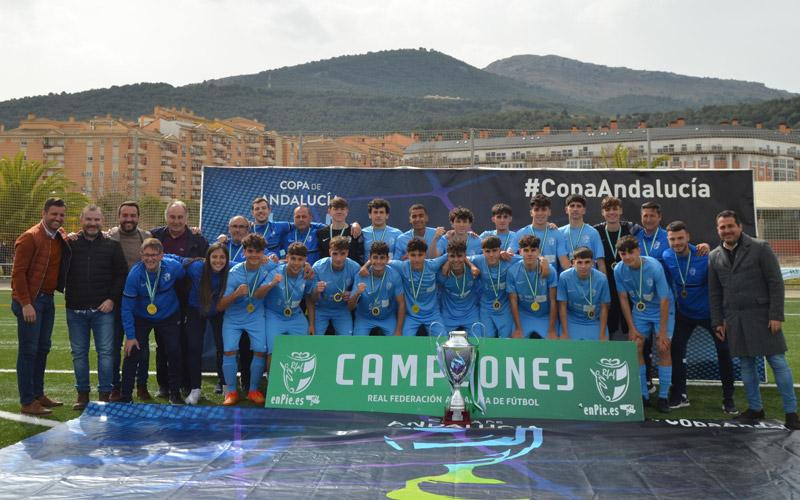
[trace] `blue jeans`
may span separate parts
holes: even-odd
[[[75,388],[79,392],[90,392],[89,365],[90,333],[93,333],[98,367],[98,392],[111,392],[112,386],[114,323],[114,312],[103,313],[94,309],[83,310],[67,309],[66,316],[76,382]]]
[[[777,387],[782,397],[784,409],[785,413],[792,413],[797,411],[797,399],[794,390],[792,373],[784,354],[774,354],[776,355],[766,356],[766,360],[772,368],[774,374]],[[741,370],[741,375],[748,403],[750,409],[757,411],[762,410],[763,408],[759,387],[759,381],[755,357],[739,357]]]
[[[16,315],[18,324],[18,352],[16,369],[21,405],[31,404],[35,399],[44,395],[44,375],[47,357],[51,347],[51,338],[55,312],[53,295],[39,294],[32,303],[36,312],[36,320],[32,323],[25,323],[22,312],[22,304],[12,299],[12,311]]]

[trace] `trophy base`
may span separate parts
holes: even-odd
[[[444,425],[452,425],[467,426],[471,424],[471,419],[469,411],[466,410],[454,412],[453,410],[446,410],[442,423]]]

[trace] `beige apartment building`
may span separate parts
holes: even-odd
[[[184,109],[156,107],[151,115],[141,116],[136,124],[108,116],[84,121],[69,120],[61,121],[29,115],[17,128],[6,130],[0,127],[0,157],[13,157],[21,151],[26,159],[53,163],[52,171],[59,168],[86,196],[95,199],[113,193],[122,193],[134,200],[148,194],[166,200],[176,198],[200,200],[203,165],[255,166],[276,164],[277,134],[266,130],[264,124],[244,118],[207,119]]]

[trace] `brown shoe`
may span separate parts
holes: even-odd
[[[140,401],[152,401],[153,399],[146,386],[144,387],[137,387],[137,399]]]
[[[110,392],[100,392],[98,397],[98,401],[103,402],[110,402]]]
[[[41,416],[46,415],[51,415],[52,411],[44,407],[36,399],[30,403],[26,405],[21,405],[21,413],[29,415]]]
[[[63,402],[55,400],[51,400],[47,395],[43,395],[36,399],[40,404],[42,406],[46,408],[51,408],[56,407],[63,406]]]
[[[81,411],[85,409],[89,402],[89,392],[79,391],[77,398],[76,403],[72,406],[73,410]]]
[[[111,402],[116,402],[121,400],[122,398],[121,393],[119,389],[113,389],[110,394],[109,397],[108,401]]]

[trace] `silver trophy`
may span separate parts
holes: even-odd
[[[468,380],[473,369],[476,357],[476,345],[469,342],[466,331],[460,330],[449,331],[449,339],[438,346],[437,355],[440,368],[447,378],[453,390],[446,407],[443,423],[447,425],[453,424],[460,425],[468,425],[471,421],[470,413],[466,408],[465,401],[460,389],[463,382]]]

